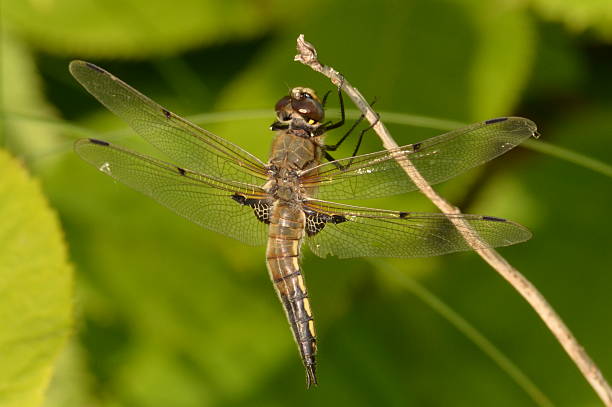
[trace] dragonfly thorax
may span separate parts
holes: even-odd
[[[264,189],[276,199],[288,202],[288,201],[295,202],[299,201],[302,195],[299,186],[299,180],[296,171],[286,168],[277,168],[272,171],[272,175],[264,187]]]

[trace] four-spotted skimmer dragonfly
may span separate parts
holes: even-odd
[[[304,241],[317,256],[333,255],[343,258],[371,256],[376,257],[404,257],[431,256],[471,249],[449,218],[462,218],[484,247],[507,246],[530,239],[531,233],[521,225],[496,217],[464,214],[460,215],[383,210],[336,203],[331,201],[382,197],[418,189],[398,164],[398,157],[405,157],[430,184],[439,183],[503,154],[537,133],[535,124],[527,119],[515,117],[492,119],[393,150],[360,155],[338,160],[322,162],[336,146],[329,146],[324,143],[325,132],[344,124],[344,115],[338,123],[324,122],[324,104],[312,89],[297,87],[275,105],[276,120],[270,128],[276,133],[268,162],[264,162],[238,146],[205,130],[162,107],[103,69],[84,61],[72,61],[69,72],[100,102],[123,119],[139,134],[173,160],[174,164],[134,152],[101,140],[81,139],[74,144],[76,153],[104,173],[147,195],[200,226],[231,237],[249,245],[267,245],[266,260],[269,273],[286,314],[306,370],[308,386],[317,383],[315,367],[316,339],[313,316],[300,263],[301,247]]]

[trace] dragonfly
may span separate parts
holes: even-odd
[[[307,388],[317,384],[316,363],[317,339],[313,314],[300,261],[304,242],[317,257],[332,255],[342,258],[434,256],[454,252],[512,245],[530,239],[531,231],[517,223],[497,217],[469,214],[426,213],[377,209],[334,202],[345,200],[385,197],[419,189],[400,166],[401,159],[415,168],[430,185],[442,182],[505,153],[529,138],[538,136],[536,125],[528,119],[517,117],[502,117],[474,124],[416,143],[392,149],[334,160],[329,153],[339,145],[325,145],[325,133],[344,124],[344,110],[340,89],[341,119],[335,123],[325,120],[325,97],[320,99],[313,89],[297,86],[275,104],[276,119],[270,128],[275,134],[269,158],[265,163],[239,146],[200,127],[161,106],[102,68],[86,61],[72,61],[68,68],[78,82],[107,108],[124,120],[141,136],[176,163],[171,163],[93,138],[76,140],[73,148],[79,156],[105,174],[150,197],[187,219],[205,228],[253,246],[266,246],[266,263],[270,278],[284,310],[305,369]],[[467,244],[465,233],[477,237],[478,245]]]

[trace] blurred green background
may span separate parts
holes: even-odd
[[[334,89],[328,80],[294,61],[296,35],[302,33],[318,48],[321,59],[342,72],[376,106],[399,144],[413,143],[451,128],[444,120],[468,123],[508,114],[526,116],[538,123],[543,141],[582,156],[570,160],[525,146],[436,188],[464,211],[510,218],[531,228],[533,240],[500,252],[544,293],[609,379],[612,375],[612,216],[612,171],[585,158],[612,163],[612,5],[609,1],[517,0],[310,1],[92,0],[6,0],[1,3],[0,143],[15,158],[0,168],[0,276],[3,281],[27,281],[22,285],[0,284],[2,331],[14,327],[47,350],[33,354],[34,346],[14,351],[15,341],[0,342],[0,353],[12,354],[22,362],[0,356],[0,405],[91,406],[279,406],[283,405],[422,406],[597,406],[599,400],[532,309],[473,252],[417,260],[354,260],[320,259],[306,251],[303,262],[318,326],[320,387],[306,392],[303,368],[284,316],[266,272],[263,248],[252,248],[199,228],[97,171],[72,153],[72,143],[79,137],[94,136],[146,152],[152,150],[80,87],[67,71],[68,61],[82,58],[98,64],[157,101],[265,159],[272,136],[273,105],[290,87],[301,85],[324,91]],[[404,210],[436,210],[416,193],[366,204]],[[21,311],[7,312],[9,300],[23,309],[46,311],[35,320],[51,330],[34,336],[31,321],[19,319]],[[38,192],[17,193],[3,186],[22,179]],[[369,134],[362,151],[381,150],[379,139]],[[49,236],[34,216],[40,214],[48,219]],[[36,365],[40,374],[30,382],[22,380]],[[37,181],[25,181],[24,166]],[[331,117],[338,102],[331,98]],[[433,119],[422,127],[422,117]]]

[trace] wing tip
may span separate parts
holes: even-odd
[[[508,120],[514,123],[517,128],[525,128],[529,133],[530,137],[536,138],[536,139],[540,137],[540,133],[537,130],[537,124],[528,118],[512,116],[510,117],[505,117],[506,120],[499,120],[500,118],[496,119],[492,119],[485,121],[486,125],[500,122]]]
[[[70,61],[69,65],[69,69],[71,72],[76,68],[82,66],[86,64],[86,61],[80,60],[76,59],[78,60],[74,60]]]
[[[69,71],[74,77],[78,77],[79,70],[85,69],[94,71],[101,74],[108,74],[105,70],[94,64],[83,60],[72,60],[69,64]]]

